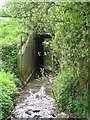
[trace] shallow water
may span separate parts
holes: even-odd
[[[54,111],[56,110],[55,106],[55,102],[53,98],[51,96],[51,87],[48,81],[49,80],[43,79],[42,78],[42,77],[36,73],[37,74],[34,74],[32,78],[30,80],[27,85],[21,93],[17,104],[12,112],[12,118],[52,118],[56,116],[53,116]]]

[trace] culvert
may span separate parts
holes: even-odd
[[[20,77],[21,77],[24,83],[26,83],[30,78],[36,67],[38,66],[39,68],[44,66],[47,64],[45,63],[47,59],[48,59],[49,60],[51,59],[49,57],[49,59],[44,56],[44,48],[43,43],[46,38],[51,39],[50,35],[46,34],[38,35],[40,34],[30,34],[27,39],[27,40],[22,47],[19,52],[17,56],[18,69]]]

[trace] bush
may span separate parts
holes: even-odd
[[[17,61],[16,57],[18,52],[17,45],[15,44],[10,46],[6,45],[7,46],[2,46],[2,62],[3,60],[2,68],[3,68],[5,72],[11,71],[13,73],[17,75],[17,71],[18,73],[17,68]]]
[[[25,23],[25,28],[27,24],[26,21],[22,20],[23,19],[18,19],[12,18],[6,17],[8,18],[0,18],[0,26],[1,26],[0,30],[2,33],[2,45],[10,45],[17,44],[17,46],[20,46],[21,37],[21,33],[22,33],[22,41],[24,41],[24,38],[27,36],[24,36],[24,34],[22,32],[27,32],[27,27],[24,31],[24,21]]]
[[[8,12],[3,10],[1,11],[0,12],[0,17],[13,17],[7,13]]]
[[[63,71],[61,75],[60,73],[57,78],[57,93],[58,97],[57,95],[59,106],[59,110],[62,111],[67,111],[77,116],[78,117],[86,117],[88,112],[88,88],[83,89],[83,91],[81,94],[79,87],[79,74],[77,69],[77,74],[75,74],[75,70],[73,75],[73,71],[69,69],[67,70],[69,71]]]
[[[2,68],[3,68],[5,72],[11,71],[13,73],[18,76],[17,65],[17,55],[20,48],[21,34],[24,30],[24,20],[21,20],[13,18],[0,18],[0,24],[1,22],[0,26],[2,26],[2,28],[0,28],[0,31],[2,31]],[[22,40],[23,44],[26,38],[24,37],[27,37],[23,33],[22,35]],[[25,28],[25,32],[27,31]],[[26,22],[25,25],[27,25]]]
[[[3,113],[0,113],[1,117],[0,115],[0,119],[4,119],[6,117],[13,107],[13,104],[12,97],[16,95],[17,91],[18,91],[16,86],[14,82],[13,81],[14,75],[9,73],[8,71],[6,74],[6,71],[5,73],[3,69],[0,73],[0,87],[1,85],[0,90],[0,95],[1,93],[0,98],[1,112]]]

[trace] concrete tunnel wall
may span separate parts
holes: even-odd
[[[44,42],[44,40],[47,41],[49,40],[49,38],[47,39],[46,40],[47,36],[46,37],[42,35],[41,36],[36,34],[37,35],[33,34],[30,34],[27,39],[27,40],[19,51],[18,55],[17,56],[17,62],[19,75],[22,79],[24,83],[28,81],[31,74],[35,69],[36,65],[41,64],[45,66],[46,68],[51,70],[53,68],[52,65],[53,62],[52,59],[53,58],[51,50],[50,50],[49,55],[48,53],[45,57],[44,54],[45,53],[43,53],[43,57],[42,55],[40,56],[38,56],[38,52],[41,51],[39,52],[47,52],[45,49],[45,46],[42,46],[42,42]],[[48,45],[48,49],[50,49],[50,48]]]
[[[17,56],[17,63],[19,74],[23,81],[24,82],[26,82],[30,75],[34,70],[36,62],[36,56],[35,45],[35,41],[33,33],[32,35],[31,33],[28,37],[27,41],[26,42],[22,47],[19,52]]]

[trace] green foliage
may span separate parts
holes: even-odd
[[[2,68],[3,68],[5,72],[9,72],[14,74],[13,78],[14,76],[14,82],[16,83],[17,87],[21,88],[19,87],[21,87],[21,82],[18,78],[18,74],[17,65],[17,57],[18,49],[20,49],[16,47],[18,46],[14,44],[15,45],[7,46],[9,45],[4,46],[6,45],[2,46]]]
[[[87,97],[88,93],[87,94],[86,93],[88,88],[87,89],[88,70],[87,65],[88,67],[88,47],[89,43],[87,38],[88,34],[88,13],[87,4],[85,3],[80,4],[72,3],[66,3],[68,4],[64,4],[63,15],[62,21],[63,20],[62,24],[56,24],[55,41],[57,48],[54,50],[60,55],[59,62],[60,67],[59,72],[57,79],[57,87],[58,101],[60,105],[60,107],[59,105],[61,111],[64,110],[68,111],[78,116],[79,117],[84,117],[87,115],[88,111],[88,101]],[[61,9],[59,6],[56,10]],[[58,20],[61,19],[58,15]],[[86,97],[84,97],[85,95],[83,94],[86,94],[86,95]]]
[[[6,74],[6,71],[5,73],[3,69],[0,73],[0,87],[1,85],[0,90],[0,95],[1,93],[0,98],[1,112],[2,112],[1,115],[3,116],[0,116],[0,119],[4,119],[6,117],[13,107],[13,104],[12,97],[16,95],[17,91],[16,85],[15,84],[13,80],[14,78],[13,79],[14,75],[9,73],[8,71]]]
[[[2,62],[3,60],[2,68],[7,72],[8,71],[12,71],[10,72],[17,74],[15,75],[19,75],[16,73],[18,72],[17,69],[17,61],[16,57],[18,52],[18,49],[16,45],[14,44],[15,45],[7,46],[2,46]]]
[[[89,16],[89,3],[77,2],[79,3],[73,2],[65,2],[61,3],[61,2],[56,3],[52,2],[47,3],[45,2],[39,3],[41,2],[11,2],[13,3],[8,3],[7,6],[8,10],[14,18],[27,18],[28,21],[30,21],[28,25],[30,29],[34,32],[38,34],[49,33],[51,34],[53,40],[51,44],[52,51],[53,55],[54,65],[60,69],[58,69],[57,84],[57,94],[58,102],[60,105],[60,110],[66,110],[71,112],[77,115],[77,116],[84,117],[87,113],[87,98],[88,92],[87,94],[88,72],[88,49],[89,43],[88,38],[88,34],[89,20],[88,22]],[[84,88],[84,93],[83,91]]]
[[[3,10],[1,11],[0,12],[0,17],[10,17],[12,16],[8,14],[7,11]]]
[[[2,113],[2,119],[4,119],[9,113],[13,107],[13,102],[14,104],[13,96],[14,98],[17,91],[16,85],[18,88],[18,90],[21,86],[21,81],[16,77],[18,77],[17,64],[17,54],[19,50],[20,44],[20,35],[24,28],[24,23],[21,21],[17,19],[9,18],[0,18],[1,27],[0,29],[2,33],[2,68],[5,70],[0,72],[0,84],[1,82],[0,87],[1,85],[0,90],[0,97],[1,95],[0,101]],[[22,40],[24,41],[24,35]]]
[[[52,50],[52,41],[49,39],[45,39],[43,43],[44,49],[44,66],[48,69],[52,70],[53,62],[53,54],[51,48]]]
[[[87,83],[83,82],[85,83],[83,88],[83,92],[80,88],[80,76],[81,78],[82,76],[84,80],[87,79],[87,73],[87,69],[85,69],[86,71],[83,71],[84,76],[83,75],[81,76],[79,75],[81,74],[78,67],[74,66],[74,62],[72,67],[71,65],[70,67],[70,65],[67,67],[66,63],[64,68],[63,66],[63,70],[60,71],[62,72],[58,74],[57,81],[57,91],[58,97],[57,95],[58,101],[58,102],[60,105],[59,107],[60,111],[68,111],[74,114],[78,117],[83,117],[87,116],[88,110],[88,92]]]
[[[16,74],[17,75],[18,75],[17,66],[17,54],[19,50],[20,46],[21,42],[20,44],[21,38],[21,32],[23,32],[24,30],[24,20],[21,20],[13,18],[0,18],[1,27],[0,29],[2,33],[2,67],[7,73],[7,71],[11,71],[11,72]],[[26,37],[23,33],[22,35],[22,42],[24,42],[26,38]],[[25,27],[25,32],[26,32],[26,28]]]
[[[10,113],[13,108],[13,104],[15,101],[14,97],[15,98],[17,91],[17,87],[20,88],[22,84],[21,85],[21,81],[16,77],[18,77],[17,64],[17,54],[19,50],[21,43],[21,34],[22,36],[22,42],[24,42],[27,36],[23,32],[27,33],[26,25],[27,27],[27,21],[22,20],[13,18],[10,18],[11,15],[8,12],[6,15],[6,11],[1,11],[0,13],[2,17],[0,17],[0,28],[2,40],[1,44],[2,50],[2,69],[5,71],[1,71],[0,74],[0,120],[1,118],[4,119]]]
[[[22,20],[21,20],[13,18],[0,18],[0,26],[1,26],[0,30],[2,33],[2,45],[6,45],[4,46],[9,45],[17,44],[17,46],[20,46],[21,34],[23,31],[24,33],[24,22],[26,21]],[[24,34],[22,34],[22,41],[24,41]],[[25,31],[26,33],[26,29],[25,27]],[[26,27],[26,24],[25,25]]]

